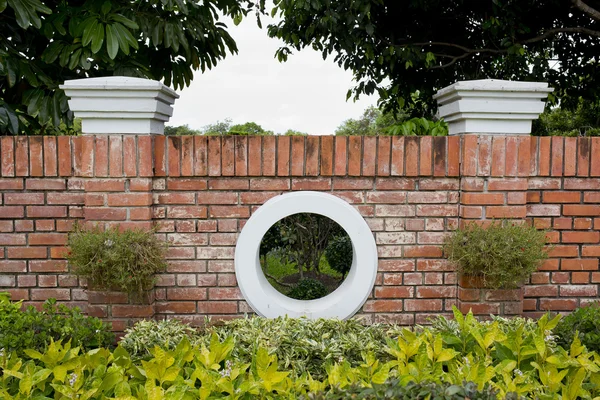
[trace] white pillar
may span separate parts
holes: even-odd
[[[82,119],[82,130],[84,134],[164,134],[164,125],[174,113],[172,105],[179,96],[175,91],[158,81],[140,78],[115,76],[110,77],[90,78],[66,81],[61,87],[69,98],[69,107],[76,117]]]
[[[548,83],[538,82],[523,82],[488,79],[483,80],[460,81],[438,91],[434,96],[438,103],[439,108],[438,115],[449,124],[449,135],[470,134],[513,135],[518,134],[527,135],[531,133],[532,121],[538,117],[543,112],[547,95],[554,90],[548,87]]]

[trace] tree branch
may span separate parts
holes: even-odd
[[[574,7],[578,9],[592,18],[596,20],[600,20],[600,12],[597,10],[588,5],[581,0],[572,0]]]

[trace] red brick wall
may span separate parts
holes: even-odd
[[[373,230],[379,250],[379,272],[373,293],[360,313],[372,322],[424,323],[430,315],[448,313],[458,301],[459,287],[454,269],[443,259],[439,246],[446,234],[461,223],[496,218],[530,219],[540,228],[549,229],[548,238],[555,244],[551,257],[524,289],[524,311],[531,314],[545,310],[567,311],[598,298],[600,242],[600,139],[568,138],[496,137],[471,135],[462,137],[226,137],[97,136],[75,137],[3,137],[0,141],[0,289],[35,305],[50,297],[87,307],[89,297],[84,284],[70,274],[63,257],[67,233],[75,220],[125,227],[158,227],[159,235],[170,243],[168,272],[160,276],[155,289],[154,309],[157,316],[174,315],[194,323],[201,323],[205,315],[226,319],[251,311],[236,286],[233,257],[237,235],[252,212],[268,199],[285,191],[314,190],[330,192],[356,206]]]

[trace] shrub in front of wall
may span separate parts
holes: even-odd
[[[174,319],[158,321],[150,320],[143,320],[136,323],[133,327],[126,329],[126,334],[119,343],[134,359],[147,358],[151,356],[150,350],[157,346],[167,350],[173,350],[186,336],[192,343],[197,341],[198,332],[187,324]]]
[[[128,230],[121,232],[116,228],[103,231],[98,228],[84,229],[78,226],[69,236],[68,241],[69,251],[67,257],[73,273],[86,278],[90,287],[95,290],[113,290],[125,292],[140,299],[146,291],[152,288],[155,280],[154,275],[165,270],[166,266],[165,256],[166,250],[166,244],[160,241],[155,235],[153,231],[133,230]]]
[[[299,300],[311,300],[318,299],[327,295],[328,293],[326,286],[321,282],[315,279],[309,278],[303,278],[295,285],[287,295],[288,297]]]
[[[425,399],[448,400],[497,400],[497,392],[487,384],[481,391],[473,382],[466,382],[462,385],[453,385],[446,383],[420,383],[410,382],[404,386],[396,379],[380,384],[374,384],[371,388],[358,385],[354,385],[343,388],[335,388],[327,392],[322,392],[308,395],[307,398],[311,400],[343,400],[347,399],[368,400]]]
[[[22,310],[22,301],[16,302],[11,302],[8,293],[0,293],[0,348],[7,352],[15,351],[22,356],[24,349],[33,349],[37,351],[44,351],[52,339],[66,341],[70,340],[73,345],[88,349],[109,346],[114,342],[114,336],[108,325],[97,318],[84,316],[78,308],[69,308],[64,305],[57,305],[55,299],[47,300],[42,307],[42,311],[38,311],[33,307]]]
[[[577,336],[583,345],[590,351],[594,351],[600,354],[600,303],[597,302],[585,307],[579,308],[569,315],[563,318],[554,330],[554,334],[556,338],[557,343],[567,349]]]
[[[517,224],[506,221],[497,221],[486,227],[473,223],[455,231],[446,239],[444,246],[445,253],[449,260],[455,264],[459,273],[463,275],[473,275],[481,277],[486,287],[507,289],[516,288],[526,282],[532,272],[535,272],[542,262],[548,255],[545,249],[546,241],[545,231],[539,231],[534,227],[524,224]]]

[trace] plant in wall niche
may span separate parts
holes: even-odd
[[[86,229],[76,226],[73,232],[69,235],[68,242],[69,250],[67,258],[73,272],[78,275],[87,278],[89,286],[96,290],[115,290],[125,292],[133,296],[135,300],[140,300],[146,291],[152,288],[155,279],[154,275],[165,270],[166,266],[165,255],[167,245],[155,236],[153,231],[133,230],[128,230],[121,232],[114,228],[103,231],[98,228]]]
[[[516,288],[522,285],[548,255],[545,248],[546,242],[546,233],[526,224],[516,224],[509,221],[496,221],[487,227],[472,223],[456,231],[446,239],[444,246],[445,253],[449,260],[455,264],[459,273],[463,275],[472,275],[481,277],[485,286],[494,289],[509,289]]]

